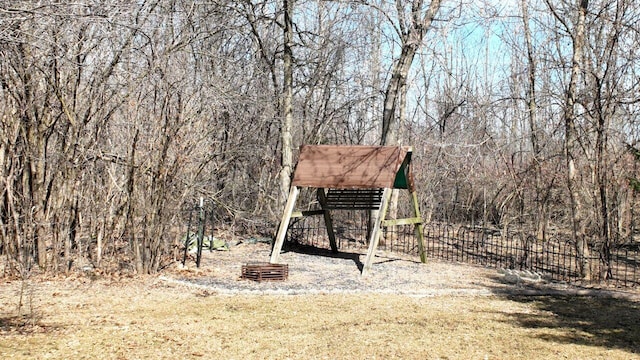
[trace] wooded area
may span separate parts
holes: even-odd
[[[640,4],[631,0],[536,0],[532,1],[406,0],[138,0],[79,0],[75,2],[0,0],[0,252],[5,260],[4,274],[24,274],[37,265],[43,271],[62,272],[90,266],[108,271],[128,270],[152,274],[171,262],[182,238],[183,212],[202,197],[215,204],[219,228],[236,233],[272,236],[283,208],[298,147],[302,144],[413,145],[413,169],[425,221],[477,224],[499,228],[518,223],[543,243],[548,232],[563,233],[580,249],[626,243],[638,245],[638,203],[640,150]]]

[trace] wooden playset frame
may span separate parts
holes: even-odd
[[[366,274],[371,268],[383,227],[399,225],[414,225],[417,238],[421,262],[426,263],[425,245],[423,234],[423,222],[420,214],[419,205],[411,171],[411,162],[412,148],[405,146],[324,145],[302,145],[287,201],[280,223],[270,258],[270,263],[277,263],[291,218],[323,214],[332,252],[338,252],[333,226],[331,211],[338,210],[363,210],[368,211],[377,210],[369,240],[366,258],[362,268],[362,275]],[[415,217],[400,219],[386,219],[391,194],[393,189],[409,190]],[[316,188],[321,210],[313,211],[294,211],[297,198],[302,187]]]

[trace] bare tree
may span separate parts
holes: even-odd
[[[283,29],[284,35],[284,44],[283,71],[284,75],[283,88],[283,116],[281,124],[281,134],[282,142],[281,157],[282,169],[280,175],[280,185],[281,189],[280,202],[282,208],[286,204],[293,168],[292,139],[293,107],[293,55],[292,51],[293,31],[293,20],[292,20],[294,4],[294,0],[283,0],[283,7],[284,25]]]
[[[258,0],[198,2],[187,0],[107,1],[100,2],[0,1],[0,246],[11,273],[35,268],[59,272],[92,265],[107,271],[156,272],[168,263],[179,244],[183,210],[201,196],[216,205],[217,226],[231,231],[269,233],[288,184],[297,143],[408,143],[414,146],[416,183],[426,192],[422,200],[431,219],[505,227],[513,223],[534,228],[539,237],[571,228],[584,267],[586,244],[608,247],[633,235],[635,195],[627,189],[627,177],[637,177],[621,143],[637,143],[638,89],[638,6],[630,1],[550,1],[518,2],[520,6],[491,2],[456,7],[448,13],[443,1],[346,2],[314,0]],[[492,63],[502,45],[510,48],[517,57]],[[557,174],[566,168],[566,186],[560,187]],[[447,13],[442,27],[434,26],[437,14]],[[427,33],[440,36],[426,47]],[[422,67],[411,66],[418,56]]]
[[[534,50],[533,37],[530,27],[529,6],[528,2],[523,0],[520,5],[522,15],[523,31],[524,40],[526,45],[528,75],[527,80],[527,87],[526,98],[530,138],[532,153],[531,165],[534,177],[535,197],[536,209],[535,214],[536,220],[536,238],[540,241],[544,242],[547,224],[547,209],[545,192],[542,183],[542,176],[540,138],[542,134],[539,128],[538,118],[537,91],[536,83],[538,78],[536,55]]]
[[[588,263],[589,253],[589,247],[585,235],[586,225],[582,205],[577,161],[580,156],[580,141],[578,131],[576,127],[576,107],[578,92],[578,85],[583,69],[583,58],[586,32],[585,25],[588,8],[588,0],[577,0],[575,6],[576,22],[574,27],[571,27],[564,17],[558,13],[556,8],[549,0],[545,0],[550,10],[559,22],[563,24],[567,33],[571,35],[572,45],[572,53],[570,78],[565,93],[565,98],[563,108],[563,117],[565,129],[565,153],[567,165],[567,187],[569,194],[572,238],[575,244],[582,276],[585,280],[591,277]]]
[[[401,43],[401,53],[395,61],[391,73],[391,78],[386,88],[383,109],[382,130],[380,143],[383,145],[393,144],[397,142],[397,127],[396,112],[401,91],[406,90],[406,80],[415,56],[417,52],[423,44],[424,38],[440,8],[441,0],[432,0],[427,8],[424,9],[424,0],[411,0],[409,12],[405,9],[406,3],[401,0],[397,0],[396,5],[398,16],[398,30]]]

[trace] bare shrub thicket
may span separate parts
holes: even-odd
[[[154,273],[170,262],[184,230],[184,211],[202,197],[215,204],[217,226],[244,233],[272,234],[280,214],[282,154],[291,149],[294,161],[300,143],[378,144],[387,125],[392,125],[394,141],[414,146],[415,172],[421,204],[427,220],[466,222],[501,228],[518,224],[544,242],[549,231],[605,248],[637,236],[636,196],[627,180],[638,177],[637,164],[625,144],[637,146],[640,86],[638,82],[640,5],[630,0],[608,1],[549,0],[510,2],[396,1],[257,1],[121,0],[60,2],[44,1],[0,1],[0,235],[5,274],[17,274],[34,269],[62,272],[84,267]],[[413,65],[394,73],[405,48],[411,48]],[[284,116],[291,116],[291,143],[282,137]],[[291,62],[292,84],[285,83],[285,58]],[[284,3],[291,4],[291,25],[283,17]],[[395,87],[399,98],[389,99],[384,90]],[[291,102],[282,95],[291,88]]]

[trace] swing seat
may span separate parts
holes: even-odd
[[[326,204],[325,209],[330,210],[379,210],[382,202],[383,189],[329,189],[326,196]]]

